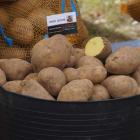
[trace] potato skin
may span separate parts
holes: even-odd
[[[8,30],[7,37],[11,38],[17,43],[15,44],[27,45],[31,43],[34,38],[34,32],[32,24],[30,21],[24,18],[15,18],[10,24],[8,27]]]
[[[37,80],[52,96],[56,97],[59,93],[62,87],[66,85],[66,78],[64,74],[60,69],[53,67],[48,67],[50,68],[46,68],[40,71],[38,75]]]
[[[112,53],[112,48],[110,43],[107,38],[103,37],[102,38],[105,46],[104,49],[100,52],[101,53],[97,55],[96,58],[97,58],[103,62],[105,62],[106,58]]]
[[[107,88],[107,86],[109,82],[112,78],[116,77],[118,75],[113,75],[108,77],[100,84],[103,86]]]
[[[95,84],[97,85],[94,85],[94,90],[89,100],[90,101],[94,101],[107,100],[111,98],[110,95],[105,87],[99,84]]]
[[[54,67],[58,68],[62,70],[67,64],[70,58],[72,50],[72,47],[70,43],[65,36],[59,34],[57,35],[52,36],[54,37],[44,39],[40,41],[36,44],[35,45],[31,51],[31,62],[34,72],[39,72],[43,69],[49,67]]]
[[[134,73],[133,73],[131,77],[135,79],[139,86],[140,86],[140,65]]]
[[[140,46],[138,47],[135,48],[139,51],[140,54]]]
[[[101,66],[105,67],[104,66],[103,63],[98,59],[94,57],[90,56],[84,56],[80,58],[79,61],[76,62],[75,68],[77,68],[87,65]]]
[[[23,80],[21,83],[21,85],[23,88],[21,95],[22,94],[30,96],[37,98],[49,100],[56,100],[43,88],[45,87],[43,87],[36,81],[32,79],[28,80]]]
[[[85,49],[75,48],[73,48],[72,51],[72,57],[73,55],[76,59],[76,63],[81,57],[85,56]]]
[[[0,84],[4,85],[7,81],[6,78],[6,76],[3,70],[0,68]]]
[[[26,76],[32,72],[32,68],[31,64],[21,59],[14,58],[12,59],[3,59],[5,60],[1,61],[0,66],[1,68],[4,72],[8,80],[12,81],[13,80],[23,80]]]
[[[122,47],[115,51],[111,54],[109,56],[106,60],[105,68],[106,68],[109,73],[121,75],[128,75],[132,73],[137,69],[140,64],[140,56],[138,51],[134,48],[129,46],[124,46],[126,47]]]
[[[140,88],[139,86],[139,90],[138,94],[140,94]]]
[[[66,78],[66,82],[68,83],[74,80],[78,80],[79,78],[79,76],[77,70],[73,68],[67,68],[63,69],[63,72]]]
[[[74,80],[83,79],[88,79],[92,81],[94,85],[95,84],[98,84],[102,82],[105,78],[107,76],[107,72],[105,68],[101,66],[85,65],[87,66],[83,66],[77,69],[71,68],[67,68],[63,70],[64,73],[66,77],[67,82],[70,82]]]
[[[86,65],[88,66],[83,66],[77,69],[78,75],[79,75],[79,79],[88,79],[92,81],[94,85],[95,84],[98,84],[102,82],[106,77],[107,76],[107,72],[105,68],[101,66],[100,66]]]
[[[110,94],[113,98],[122,98],[132,96],[137,95],[139,91],[139,88],[137,82],[132,78],[128,76],[124,76],[125,75],[121,76],[118,76],[111,79],[108,84],[107,89]]]
[[[76,62],[76,58],[75,57],[71,55],[70,58],[70,59],[67,65],[66,64],[66,68],[73,67],[74,67]]]
[[[0,59],[0,67],[1,69],[1,64],[6,61],[8,60],[6,59]]]
[[[28,80],[32,79],[37,81],[38,73],[31,73],[25,77],[24,80]]]
[[[7,90],[17,93],[21,93],[23,88],[22,87],[20,84],[21,84],[22,80],[17,80],[13,81],[10,81],[3,85],[3,87]]]
[[[87,79],[84,79],[80,80],[75,80],[69,83],[62,88],[58,96],[57,100],[62,101],[88,101],[88,100],[90,97],[93,91],[94,87],[91,81]]]

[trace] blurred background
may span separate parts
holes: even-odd
[[[89,32],[89,36],[88,40],[93,37],[98,36],[107,37],[110,42],[112,43],[123,42],[131,40],[140,40],[140,23],[132,19],[129,14],[122,12],[121,7],[122,4],[126,4],[127,2],[127,0],[77,0],[78,4],[80,8],[82,17],[87,28]]]

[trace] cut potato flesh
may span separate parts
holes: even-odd
[[[90,39],[87,43],[85,49],[85,54],[88,56],[96,56],[101,53],[104,48],[105,47],[104,42],[102,38],[103,37],[97,37]]]

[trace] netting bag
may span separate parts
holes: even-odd
[[[88,32],[86,28],[83,23],[77,3],[73,0],[21,0],[17,0],[14,2],[2,2],[0,5],[0,25],[1,25],[4,32],[3,34],[0,34],[0,45],[1,53],[0,58],[17,58],[30,59],[30,52],[34,45],[38,42],[43,39],[46,34],[48,34],[47,25],[47,20],[46,16],[62,13],[62,9],[65,9],[65,12],[71,12],[72,10],[72,1],[74,1],[74,5],[76,6],[76,11],[78,14],[77,19],[77,23],[78,33],[69,35],[66,35],[66,36],[73,46],[81,43],[82,42],[87,38],[88,34]],[[11,47],[11,43],[10,41],[13,41]],[[10,38],[11,40],[9,41]],[[8,47],[10,46],[11,48]]]
[[[75,44],[74,47],[76,48],[85,49],[86,43],[88,42],[84,41],[83,42],[79,44]]]
[[[0,0],[0,2],[11,1],[12,2],[17,0]]]
[[[68,12],[72,12],[72,7],[74,12],[75,10],[77,13],[77,28],[78,32],[76,34],[72,34],[66,35],[66,36],[73,46],[80,46],[81,43],[87,39],[88,35],[88,31],[84,24],[82,19],[81,16],[80,10],[76,1],[74,0],[55,0],[56,14],[64,13],[65,11],[65,13]]]
[[[55,10],[51,4],[51,0],[46,0],[48,1],[42,0],[18,0],[14,2],[5,2],[1,3],[0,8],[0,23],[2,26],[6,37],[4,40],[4,36],[0,36],[0,49],[1,51],[0,58],[15,58],[30,59],[30,52],[34,45],[45,37],[43,36],[48,33],[47,30],[47,25],[46,16],[48,15],[55,14]],[[6,41],[7,38],[12,38],[13,40],[13,44],[9,49],[9,47]],[[48,2],[51,6],[47,6],[47,3]]]

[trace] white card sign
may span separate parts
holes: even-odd
[[[48,32],[49,37],[50,37],[56,34],[61,34],[65,35],[69,34],[73,34],[77,33],[77,24],[76,13],[74,12],[68,12],[70,13],[59,14],[55,15],[47,16],[47,20]]]

